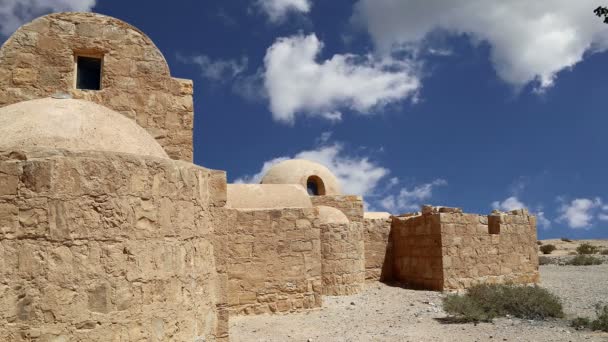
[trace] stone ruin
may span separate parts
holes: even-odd
[[[525,209],[483,216],[463,213],[460,209],[424,206],[420,213],[397,216],[364,212],[362,197],[343,195],[336,177],[324,166],[305,160],[287,160],[273,167],[258,185],[226,184],[226,173],[192,165],[192,132],[193,114],[192,81],[172,78],[163,55],[143,32],[117,19],[90,13],[63,13],[44,16],[20,28],[0,49],[0,164],[0,341],[227,341],[229,316],[286,313],[320,308],[324,297],[357,294],[370,282],[396,282],[408,287],[441,291],[463,289],[478,283],[534,283],[539,282],[535,219]]]

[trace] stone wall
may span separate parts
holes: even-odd
[[[223,312],[212,242],[214,228],[210,223],[210,208],[223,206],[225,202],[225,174],[183,162],[121,154],[99,153],[73,153],[59,150],[41,151],[0,151],[0,341],[134,341],[138,340],[159,341],[176,340],[183,341],[227,339],[227,315]]]
[[[321,231],[322,271],[323,287],[322,294],[334,296],[349,295],[358,293],[363,289],[365,282],[365,270],[364,247],[362,225],[359,223],[347,223],[328,223],[320,225]]]
[[[104,105],[134,120],[148,131],[163,147],[171,158],[192,161],[193,97],[193,81],[172,78],[167,64],[162,54],[150,39],[139,30],[119,20],[94,13],[58,13],[39,18],[19,29],[0,49],[0,107],[22,101],[51,96],[57,92],[70,93],[73,98],[84,99]],[[75,55],[103,57],[102,90],[96,91],[75,89]]]
[[[449,289],[457,289],[466,288],[479,283],[534,283],[539,282],[536,226],[535,217],[531,216],[524,210],[519,210],[504,214],[498,214],[487,216],[457,213],[441,213],[443,264],[445,279],[444,288]]]
[[[524,210],[518,210],[507,213],[497,213],[487,216],[464,214],[461,210],[452,208],[432,208],[428,207],[423,210],[423,215],[393,218],[391,237],[393,244],[393,278],[411,287],[438,290],[448,290],[463,289],[481,283],[510,283],[521,284],[534,283],[539,282],[536,225],[536,219]]]
[[[325,196],[311,196],[311,199],[314,206],[326,206],[335,208],[343,212],[351,222],[363,222],[364,209],[363,204],[363,200],[361,196],[345,195],[329,195]]]
[[[427,215],[408,217],[393,217],[391,236],[393,257],[393,279],[409,287],[418,289],[443,290],[444,273],[442,262],[442,251],[441,228],[439,216]]]
[[[314,208],[293,208],[291,209],[224,209],[216,215],[216,254],[220,275],[226,278],[228,305],[231,314],[245,314],[286,313],[306,310],[321,307],[321,262],[320,229],[313,224],[319,212]]]
[[[392,218],[364,218],[364,225],[365,267],[366,272],[365,276],[367,281],[386,281],[392,279],[392,242],[389,238],[392,222]]]

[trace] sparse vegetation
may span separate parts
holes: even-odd
[[[601,259],[598,258],[591,255],[577,255],[577,256],[570,260],[566,263],[567,265],[578,266],[582,266],[599,265],[603,263]]]
[[[552,264],[552,258],[550,257],[543,256],[539,256],[539,265],[548,265]]]
[[[542,253],[545,254],[551,254],[555,249],[556,251],[556,246],[551,244],[547,245],[544,245],[539,248]]]
[[[561,241],[568,242],[570,243],[574,241],[568,238],[561,238]]]
[[[596,307],[596,312],[597,318],[594,320],[588,319],[590,318],[579,317],[575,319],[570,324],[577,329],[586,329],[597,330],[601,331],[608,332],[608,305],[603,306],[598,304]]]
[[[608,249],[605,249],[601,251],[600,254],[603,255],[608,255]]]
[[[541,246],[542,244],[543,246],[543,242],[539,240],[537,241],[537,245]]]
[[[455,322],[488,322],[495,318],[510,315],[525,319],[545,319],[549,317],[563,317],[563,309],[559,298],[545,289],[537,286],[491,285],[478,285],[469,289],[465,295],[448,295],[444,300],[443,304],[444,310],[452,316],[451,320]]]
[[[577,253],[580,255],[589,255],[598,253],[599,249],[599,247],[592,245],[588,243],[583,243],[576,248]]]

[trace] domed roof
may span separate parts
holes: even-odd
[[[318,163],[302,159],[294,159],[281,162],[270,168],[261,181],[262,184],[300,184],[306,189],[310,189],[311,182],[314,182],[313,186],[317,189],[319,193],[314,195],[337,195],[341,194],[340,186],[338,180],[328,168]]]
[[[227,184],[227,202],[226,206],[231,208],[250,209],[295,208],[312,208],[312,203],[304,188],[299,185],[281,184],[282,185],[272,184],[268,185],[252,184]]]
[[[349,224],[350,222],[346,215],[341,211],[335,208],[326,206],[317,206],[319,213],[319,224],[323,225],[324,224]]]
[[[135,154],[163,158],[168,158],[166,152],[148,132],[131,119],[100,105],[85,100],[45,98],[22,102],[0,108],[0,147],[36,148],[40,147],[82,151],[102,151]]]

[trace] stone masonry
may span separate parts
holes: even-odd
[[[93,152],[79,153],[56,150],[24,151],[0,150],[0,341],[122,341],[213,340],[227,337],[227,316],[221,316],[218,308],[221,304],[212,240],[215,228],[210,223],[209,208],[222,206],[225,202],[225,173],[197,167],[191,164],[163,159],[131,155]]]
[[[365,274],[364,245],[362,227],[360,223],[347,223],[345,224],[333,223],[320,224],[321,232],[322,270],[323,286],[322,293],[325,295],[337,296],[342,295],[350,295],[358,293],[363,290],[365,283]]]
[[[269,210],[224,209],[216,218],[216,257],[220,276],[224,278],[227,284],[228,306],[231,314],[250,314],[285,313],[321,307],[321,260],[320,229],[314,223],[318,210],[314,208],[291,209]]]
[[[364,223],[364,237],[365,259],[365,277],[368,282],[379,281],[386,281],[392,279],[392,242],[389,238],[393,220],[390,218],[365,218]]]
[[[513,283],[518,284],[535,283],[539,281],[537,248],[536,243],[536,219],[525,210],[517,210],[506,213],[494,213],[489,216],[465,214],[459,209],[424,207],[422,215],[394,218],[391,235],[393,256],[393,279],[405,283],[411,287],[438,290],[448,290],[463,289],[479,283]]]
[[[0,107],[22,101],[47,97],[59,92],[68,93],[74,98],[87,100],[101,104],[133,119],[153,136],[173,159],[192,161],[193,97],[193,81],[172,78],[167,64],[162,54],[154,44],[143,32],[120,20],[93,13],[60,13],[41,17],[17,30],[0,49]],[[75,57],[80,55],[103,57],[102,89],[98,91],[78,90],[75,86]]]

